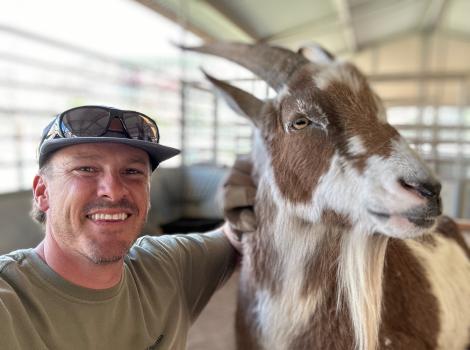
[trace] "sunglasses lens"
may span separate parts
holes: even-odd
[[[134,112],[123,112],[123,120],[125,124],[128,133],[130,138],[136,139],[158,143],[159,139],[158,129],[155,123],[147,117]]]
[[[104,134],[108,126],[110,117],[110,113],[107,109],[92,107],[87,107],[85,108],[80,108],[74,109],[63,114],[61,127],[65,137],[95,137]]]

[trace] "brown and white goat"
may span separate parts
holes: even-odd
[[[270,84],[278,93],[276,98],[264,102],[238,88],[208,76],[234,109],[250,119],[256,127],[256,139],[252,157],[255,175],[259,179],[255,210],[259,224],[257,232],[243,237],[244,253],[241,271],[237,317],[238,349],[361,349],[463,349],[470,344],[470,273],[469,250],[452,221],[441,217],[440,185],[426,165],[387,121],[382,103],[369,86],[364,76],[352,64],[340,62],[324,50],[309,48],[308,55],[270,46],[227,43],[216,43],[191,50],[221,56],[245,66]]]

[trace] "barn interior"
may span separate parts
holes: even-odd
[[[145,229],[145,234],[204,232],[220,225],[223,221],[220,188],[229,169],[238,155],[249,154],[252,146],[253,129],[247,121],[231,111],[201,74],[200,68],[263,99],[274,96],[274,91],[249,71],[222,59],[181,51],[176,44],[193,45],[220,40],[272,44],[296,50],[305,45],[319,44],[338,57],[356,63],[386,105],[388,122],[395,126],[440,178],[444,213],[456,219],[464,230],[470,230],[470,53],[470,2],[465,0],[301,0],[282,1],[262,0],[139,0],[69,1],[47,0],[35,3],[25,0],[5,0],[0,3],[0,161],[0,254],[37,245],[43,237],[42,228],[30,219],[32,179],[37,170],[37,148],[43,127],[59,112],[80,105],[109,105],[143,112],[155,119],[159,127],[162,143],[182,150],[181,155],[163,163],[153,175],[151,196],[152,206]],[[216,294],[191,331],[187,349],[232,349],[236,286],[236,275]]]

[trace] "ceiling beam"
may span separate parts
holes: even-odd
[[[342,24],[347,46],[350,51],[354,54],[358,49],[357,37],[355,33],[354,24],[351,12],[350,5],[348,0],[334,0],[337,10],[339,19],[341,24]]]
[[[139,3],[156,12],[166,18],[190,31],[205,41],[213,41],[217,38],[205,31],[193,25],[188,21],[181,23],[181,16],[174,10],[162,5],[158,1],[152,0],[133,0]]]
[[[429,1],[429,4],[420,24],[420,30],[426,33],[431,33],[435,31],[439,26],[442,20],[444,14],[449,4],[449,0],[435,0],[433,1]]]
[[[256,39],[247,32],[230,18],[206,1],[191,1],[185,0],[181,1],[175,0],[134,0],[144,5],[174,22],[184,28],[192,32],[200,37],[205,41],[226,40],[252,41]]]
[[[340,23],[335,13],[334,15],[329,15],[322,18],[309,21],[303,23],[286,29],[268,36],[261,38],[260,41],[265,42],[271,42],[282,41],[293,37],[304,36],[306,33],[313,37],[331,33],[332,29],[337,29]]]
[[[439,29],[436,33],[450,39],[455,39],[466,42],[470,42],[470,33],[467,32],[462,30],[450,29]]]
[[[265,42],[282,43],[286,43],[295,38],[302,38],[308,35],[313,40],[318,40],[318,37],[329,35],[335,31],[341,31],[348,22],[341,19],[336,12],[318,19],[309,21],[262,38],[260,41]],[[365,21],[372,17],[380,16],[388,11],[392,11],[404,3],[402,2],[391,2],[387,0],[374,0],[374,1],[359,5],[355,5],[354,16],[349,5],[349,12],[348,16],[352,19],[348,23],[353,24],[352,18],[354,17],[355,21]],[[355,54],[376,44],[376,41],[363,42],[359,42],[352,27],[353,31],[349,33],[350,39],[348,45],[341,49],[335,51],[334,53],[343,55],[349,53],[353,50]],[[402,32],[388,36],[385,40],[395,39],[396,37],[400,37],[404,34],[413,34],[419,32],[415,30]],[[416,0],[402,0],[407,4],[411,3]]]
[[[218,0],[198,0],[202,2],[204,1],[222,15],[229,21],[236,26],[241,30],[254,41],[259,40],[258,34],[251,28],[250,23],[243,23],[240,18],[236,18],[228,9],[223,6],[223,2]]]
[[[470,71],[466,71],[450,72],[442,71],[440,72],[426,72],[410,73],[406,72],[373,74],[367,75],[368,80],[374,83],[380,83],[402,81],[420,81],[424,80],[429,81],[443,80],[464,81],[470,77]]]
[[[254,33],[249,32],[246,28],[235,20],[230,14],[225,11],[221,11],[221,6],[215,6],[212,2],[204,0],[200,0],[192,2],[192,6],[197,6],[202,13],[212,14],[217,17],[221,20],[226,23],[227,27],[230,27],[232,31],[236,31],[239,32],[239,35],[243,36],[245,40],[247,39],[250,41],[256,41],[257,38],[255,37]]]

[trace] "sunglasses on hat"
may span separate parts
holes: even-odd
[[[66,146],[82,143],[96,143],[109,142],[120,143],[139,148],[149,153],[153,171],[159,163],[178,154],[179,150],[159,144],[159,132],[156,122],[149,117],[139,112],[119,109],[110,107],[89,105],[77,107],[65,111],[57,115],[53,121],[44,129],[42,138],[39,147],[39,166],[42,167],[47,158],[54,152]]]
[[[119,132],[124,133],[128,138],[155,143],[159,143],[159,131],[156,123],[150,118],[142,113],[133,111],[121,110],[114,108],[99,106],[82,106],[67,110],[58,115],[49,131],[43,135],[41,143],[48,139],[80,137],[98,137],[103,136],[109,132]],[[121,122],[116,129],[116,121]]]

